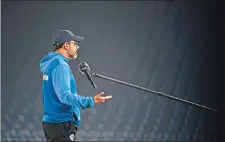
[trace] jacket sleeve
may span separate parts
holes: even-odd
[[[84,97],[77,94],[72,93],[71,90],[70,84],[71,76],[70,71],[71,71],[69,66],[64,64],[61,64],[54,69],[52,73],[52,81],[54,90],[58,97],[61,102],[61,103],[80,108],[93,108],[94,106],[94,101],[93,97]]]

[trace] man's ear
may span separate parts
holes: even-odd
[[[68,44],[67,43],[63,43],[65,44],[63,45],[66,51],[67,49],[68,51]]]

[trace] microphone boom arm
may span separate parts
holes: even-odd
[[[211,111],[217,113],[221,113],[218,110],[205,106],[189,101],[182,99],[166,94],[152,90],[142,87],[128,83],[127,83],[123,81],[118,80],[111,78],[101,75],[100,75],[96,73],[92,73],[92,76],[104,79],[118,83],[124,85],[138,89],[145,91],[161,96],[174,100],[182,102],[187,104],[192,105],[196,107],[203,108]]]

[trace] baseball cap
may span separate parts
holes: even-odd
[[[53,37],[53,46],[58,45],[56,44],[60,45],[58,44],[64,44],[64,43],[72,40],[78,42],[84,41],[84,37],[74,35],[74,33],[73,33],[69,30],[61,30],[57,32]]]

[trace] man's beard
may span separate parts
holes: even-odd
[[[73,54],[75,55],[70,55],[70,57],[68,58],[72,59],[76,59],[77,58],[77,54]]]
[[[73,56],[72,54],[72,59],[76,59],[78,55],[76,52]]]
[[[76,59],[77,58],[77,54],[73,56],[73,59]]]
[[[75,54],[70,54],[70,59],[76,59],[78,55],[77,51]]]

